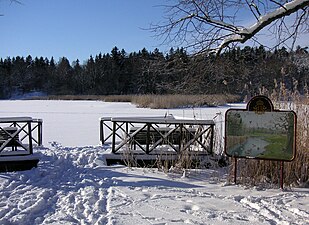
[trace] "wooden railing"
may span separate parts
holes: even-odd
[[[40,119],[34,119],[30,117],[2,117],[0,120],[0,156],[15,155],[22,155],[33,154],[33,145],[42,146],[42,125],[43,121]]]
[[[116,117],[118,118],[104,117],[100,119],[100,139],[103,145],[110,141],[112,145],[112,152],[116,153],[124,147],[128,147],[141,150],[145,153],[149,154],[158,147],[163,145],[179,153],[180,151],[189,149],[194,145],[198,146],[200,150],[212,154],[213,150],[214,134],[214,126],[215,124],[213,120],[176,119],[171,116],[167,117]],[[103,132],[107,131],[105,135]]]

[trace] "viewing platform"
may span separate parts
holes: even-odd
[[[0,171],[10,171],[30,169],[37,166],[39,159],[33,153],[33,145],[42,146],[42,123],[44,122],[40,119],[34,119],[31,117],[1,117],[0,120]]]
[[[119,155],[128,154],[128,152],[136,158],[147,160],[155,160],[158,156],[163,157],[167,160],[170,159],[174,159],[185,152],[196,157],[200,156],[211,155],[213,154],[214,139],[214,128],[215,124],[213,120],[187,119],[178,119],[171,115],[167,116],[161,117],[102,117],[100,120],[100,139],[102,144],[111,143],[111,154],[107,156],[107,160],[111,159],[121,159]]]

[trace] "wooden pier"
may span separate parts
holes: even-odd
[[[213,153],[214,139],[214,128],[215,124],[213,120],[185,119],[177,119],[172,116],[167,116],[165,117],[102,117],[100,120],[100,140],[103,145],[107,143],[111,144],[112,154],[107,157],[111,160],[113,159],[120,159],[121,157],[115,155],[124,154],[130,152],[135,158],[139,158],[151,160],[155,160],[159,156],[168,155],[168,157],[173,159],[184,152],[195,156],[212,155]]]
[[[37,166],[39,159],[33,155],[33,145],[42,145],[42,119],[34,119],[30,117],[2,117],[0,120],[0,171],[12,171],[29,169]]]

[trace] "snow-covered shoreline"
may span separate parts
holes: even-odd
[[[172,172],[167,174],[157,169],[137,168],[129,168],[122,166],[106,166],[104,160],[104,153],[109,150],[109,146],[101,146],[99,142],[99,118],[105,116],[150,116],[163,115],[167,112],[177,116],[190,117],[194,115],[202,119],[214,118],[218,113],[224,114],[227,107],[204,109],[159,110],[139,109],[129,103],[111,103],[76,101],[0,101],[0,117],[11,116],[29,116],[43,119],[43,131],[44,147],[36,148],[35,153],[41,158],[38,167],[28,171],[0,173],[0,224],[9,225],[14,224],[124,224],[128,225],[135,224],[260,224],[309,224],[309,188],[294,188],[290,190],[250,188],[227,183],[227,169],[217,168],[206,170],[195,170],[189,171],[185,174]]]

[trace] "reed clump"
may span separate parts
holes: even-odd
[[[138,107],[144,108],[161,109],[176,108],[191,107],[210,106],[214,106],[223,105],[227,103],[238,102],[241,100],[240,96],[236,95],[219,94],[207,95],[184,95],[180,94],[170,95],[157,95],[147,94],[145,95],[83,95],[51,95],[47,96],[31,97],[32,100],[91,100],[95,101],[116,102],[130,102]]]
[[[146,107],[154,109],[180,108],[185,107],[189,107],[210,106],[214,106],[223,105],[227,103],[240,101],[240,97],[236,95],[227,95],[220,94],[216,95],[139,95],[133,96],[132,103],[140,107]]]
[[[261,94],[268,96],[272,100],[275,109],[286,110],[292,110],[297,114],[296,135],[296,152],[294,160],[290,162],[284,162],[283,166],[284,182],[285,187],[309,187],[309,108],[309,93],[306,87],[302,94],[297,91],[290,91],[286,89],[284,83],[276,83],[276,88],[271,91],[265,89],[261,89]],[[238,161],[238,182],[243,184],[268,186],[272,187],[280,185],[280,178],[281,162],[276,161],[258,160],[242,159]],[[233,171],[231,171],[231,178],[233,175]],[[232,162],[232,167],[234,167],[234,162]],[[297,90],[297,88],[293,89]]]

